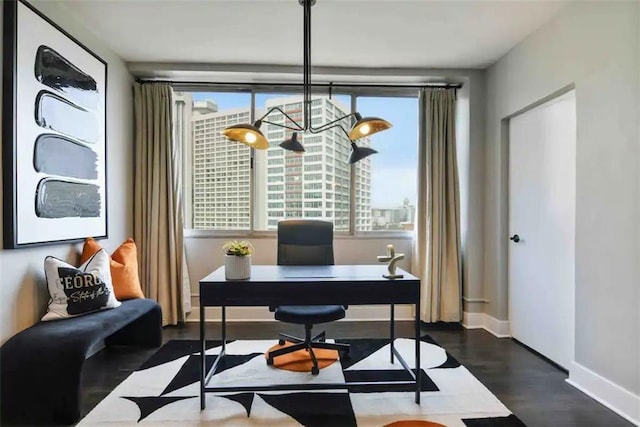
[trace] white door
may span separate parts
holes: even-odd
[[[575,249],[575,191],[576,123],[575,92],[571,91],[511,119],[509,125],[509,233],[508,270],[509,292],[509,317],[512,337],[540,353],[566,369],[574,359]]]

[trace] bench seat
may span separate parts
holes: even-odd
[[[158,348],[162,343],[162,312],[158,303],[149,299],[124,300],[119,307],[71,318],[38,323],[20,332],[8,340],[0,349],[0,408],[3,424],[72,424],[80,418],[80,392],[82,369],[89,351],[104,341],[104,345],[132,345]]]

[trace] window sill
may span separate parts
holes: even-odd
[[[276,231],[248,231],[244,232],[235,230],[234,231],[185,229],[184,234],[184,239],[224,239],[228,240],[247,239],[276,239]],[[343,232],[334,232],[334,239],[339,240],[353,240],[382,239],[414,240],[414,231],[381,231],[379,232],[364,232],[353,235]]]

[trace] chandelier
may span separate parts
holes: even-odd
[[[352,151],[348,162],[352,164],[378,151],[369,147],[356,146],[356,140],[387,129],[392,126],[388,121],[377,117],[363,117],[357,112],[351,113],[317,127],[311,126],[311,8],[317,0],[298,0],[299,4],[303,6],[304,12],[303,33],[303,120],[301,124],[291,117],[280,108],[276,106],[271,108],[260,118],[252,124],[248,123],[229,126],[222,133],[231,140],[245,144],[256,149],[269,149],[269,143],[260,129],[261,125],[265,123],[293,131],[290,138],[278,144],[284,149],[296,152],[305,152],[304,148],[298,139],[298,132],[304,132],[314,134],[338,127],[347,137],[351,144]],[[271,122],[265,119],[275,110],[288,119],[291,125]],[[349,131],[345,130],[341,123],[347,119],[355,120]]]

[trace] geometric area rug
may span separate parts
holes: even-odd
[[[78,427],[109,426],[267,426],[348,427],[354,426],[425,427],[503,427],[525,425],[463,366],[427,335],[421,338],[422,393],[420,406],[414,402],[415,391],[410,387],[385,391],[374,385],[366,389],[353,389],[298,391],[206,393],[206,410],[200,412],[199,383],[199,342],[195,340],[172,340],[159,349],[152,357],[120,384],[84,418],[78,423]],[[338,339],[334,341],[351,344],[350,357],[325,366],[317,377],[305,372],[296,372],[267,365],[263,354],[278,342],[273,340],[240,340],[228,342],[225,363],[211,379],[208,385],[256,385],[263,384],[343,382],[406,380],[408,376],[398,361],[390,363],[388,339]],[[414,339],[398,338],[394,344],[410,367],[414,365]],[[219,351],[220,341],[207,341],[207,368],[212,366]]]

